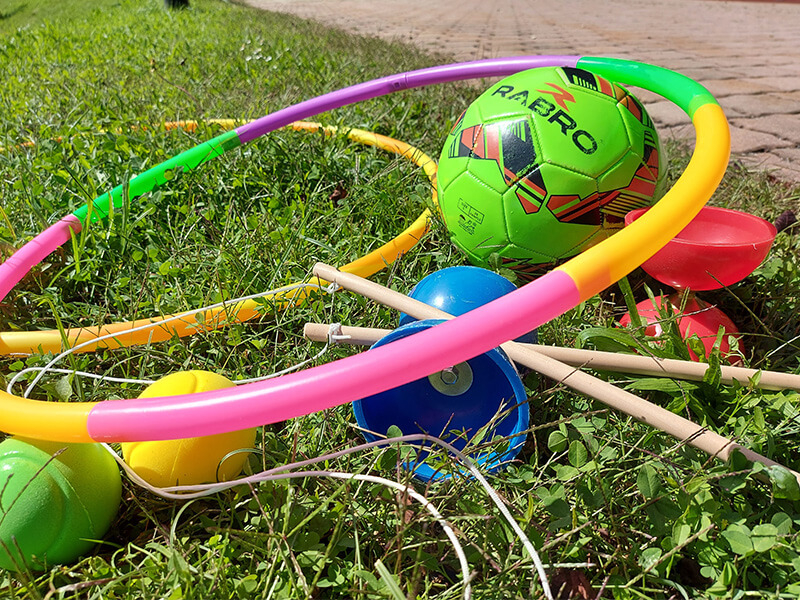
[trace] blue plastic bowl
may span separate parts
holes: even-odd
[[[473,266],[455,266],[438,270],[426,276],[416,284],[408,296],[455,316],[461,315],[496,299],[517,289],[513,283],[504,277],[490,270]],[[536,329],[514,340],[526,343],[537,343],[538,338]],[[405,313],[400,313],[399,325],[404,325],[416,319]]]
[[[483,428],[492,423],[491,429],[481,439],[487,442],[496,436],[510,438],[502,451],[469,454],[485,471],[495,471],[518,454],[526,440],[523,433],[529,425],[529,409],[526,392],[519,375],[503,351],[497,348],[467,361],[467,367],[457,364],[458,375],[440,372],[396,388],[355,401],[353,407],[356,420],[368,442],[382,439],[392,425],[399,427],[403,434],[426,433],[443,439],[460,450]],[[391,332],[374,344],[373,348],[386,344],[439,324],[442,320],[422,320],[409,323]],[[450,477],[425,462],[429,454],[425,449],[418,453],[416,462],[406,465],[422,482]],[[460,472],[468,477],[469,471],[463,467]]]

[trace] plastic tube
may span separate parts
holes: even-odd
[[[578,304],[639,265],[688,224],[713,193],[727,165],[729,142],[727,121],[711,95],[703,87],[689,79],[657,67],[615,59],[563,57],[518,57],[442,66],[383,78],[334,92],[274,113],[235,130],[242,144],[299,118],[410,87],[476,77],[502,76],[527,68],[562,65],[604,70],[620,83],[653,87],[690,114],[697,130],[697,148],[679,181],[648,214],[628,228],[522,288],[456,319],[374,350],[274,380],[246,385],[235,389],[172,397],[98,402],[89,411],[84,424],[91,438],[98,441],[132,441],[180,438],[231,431],[277,421],[342,404],[401,385],[470,358],[537,327]],[[2,427],[9,432],[37,437],[40,421],[50,407],[46,404],[25,408],[26,418],[20,418],[21,399],[5,403],[0,395]],[[84,412],[80,412],[62,432],[47,432],[47,436],[59,435],[58,439],[75,439]],[[189,151],[167,162],[171,167],[150,169],[147,181],[158,181],[165,169],[180,167],[180,156],[198,157]],[[221,145],[216,137],[211,147],[223,150],[234,143],[229,138]],[[670,80],[661,86],[662,77]]]

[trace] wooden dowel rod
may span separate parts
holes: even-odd
[[[530,346],[524,346],[515,342],[506,342],[501,346],[511,360],[534,370],[543,375],[602,402],[699,449],[727,461],[734,450],[741,452],[748,460],[761,463],[767,466],[782,465],[718,434],[700,426],[680,416],[600,379],[564,363],[539,353]],[[375,301],[408,314],[418,319],[433,318],[454,318],[440,310],[356,275],[340,272],[335,267],[318,262],[313,269],[314,275],[328,282],[335,282],[345,289],[355,292]],[[791,471],[796,478],[800,481],[800,474]]]
[[[656,358],[651,356],[622,354],[593,350],[541,345],[530,345],[536,352],[578,368],[592,368],[597,370],[642,375],[666,377],[694,381],[702,381],[709,364],[675,359]],[[721,383],[730,384],[735,381],[747,386],[753,376],[760,373],[760,377],[755,386],[760,389],[780,390],[785,389],[800,390],[800,375],[723,365],[721,369]],[[352,345],[371,345],[388,333],[388,329],[341,326],[341,334],[350,338],[340,341]],[[314,341],[326,341],[329,325],[320,323],[307,323],[304,331],[307,338]]]

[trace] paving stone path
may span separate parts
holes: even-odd
[[[364,34],[408,43],[461,60],[528,54],[569,54],[611,56],[653,63],[685,74],[704,84],[717,98],[731,123],[733,156],[747,165],[770,170],[776,177],[791,183],[800,183],[800,3],[702,0],[665,0],[633,3],[628,0],[560,0],[554,1],[510,0],[244,0],[247,4],[265,10],[288,13]],[[650,92],[638,91],[663,136],[688,137],[694,133],[683,112]]]

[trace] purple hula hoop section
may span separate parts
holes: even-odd
[[[242,145],[293,122],[350,104],[411,88],[484,77],[497,77],[509,75],[521,70],[545,66],[576,66],[579,56],[527,56],[500,58],[438,66],[389,76],[337,90],[274,112],[242,126],[234,130]],[[0,301],[4,298],[31,268],[62,244],[69,240],[71,234],[79,232],[82,228],[80,220],[68,215],[31,240],[0,266]]]
[[[242,126],[235,130],[241,142],[247,143],[267,133],[296,121],[347,105],[408,89],[436,84],[486,77],[503,77],[527,69],[548,66],[566,66],[575,67],[580,56],[526,56],[492,59],[438,66],[389,76],[338,90],[277,111]]]

